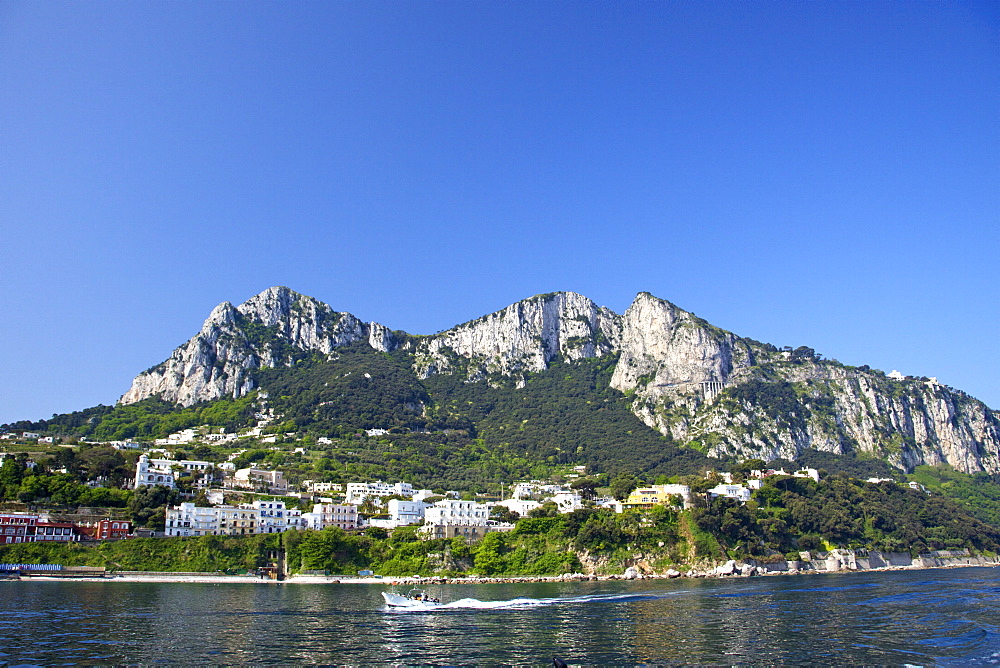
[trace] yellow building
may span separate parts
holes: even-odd
[[[686,507],[690,501],[690,489],[688,485],[672,484],[656,485],[640,487],[632,491],[629,496],[623,503],[623,508],[632,508],[649,509],[656,505],[667,505],[671,504],[673,496],[681,496]]]

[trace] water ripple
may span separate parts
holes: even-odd
[[[952,571],[859,573],[743,579],[428,586],[429,592],[447,604],[426,610],[386,610],[377,587],[357,585],[298,585],[294,587],[252,587],[236,584],[208,588],[176,583],[97,583],[31,582],[5,583],[6,596],[0,603],[0,664],[115,663],[163,664],[182,656],[190,663],[227,664],[285,663],[382,664],[540,664],[558,655],[573,663],[636,665],[641,664],[885,664],[1000,665],[1000,637],[991,617],[1000,597],[995,569],[957,569]]]

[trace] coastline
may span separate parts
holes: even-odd
[[[36,575],[9,579],[5,581],[44,581],[156,583],[251,584],[271,585],[276,584],[355,584],[388,586],[397,585],[403,586],[439,584],[496,584],[562,582],[692,579],[744,579],[750,577],[886,571],[905,571],[981,567],[998,567],[1000,558],[974,557],[945,563],[896,565],[874,568],[840,568],[831,570],[811,568],[776,570],[760,569],[754,566],[752,572],[737,567],[726,572],[718,572],[724,565],[705,572],[697,571],[648,574],[633,573],[604,575],[574,573],[551,576],[519,576],[497,577],[476,576],[460,577],[426,576],[391,577],[349,577],[306,575],[293,575],[283,580],[275,580],[255,575],[229,575],[214,573],[129,572],[108,574],[100,576],[58,576]]]

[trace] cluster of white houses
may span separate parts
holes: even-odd
[[[517,483],[511,491],[510,498],[494,503],[436,497],[430,489],[415,490],[410,483],[358,482],[345,485],[307,481],[306,487],[310,493],[343,493],[344,502],[335,504],[331,497],[313,505],[312,513],[290,508],[281,500],[263,499],[236,506],[219,504],[204,508],[189,501],[167,509],[165,532],[167,536],[239,535],[283,532],[290,529],[322,529],[328,527],[352,530],[368,527],[395,528],[420,523],[422,533],[429,538],[449,538],[460,536],[475,540],[489,532],[510,530],[514,525],[490,519],[493,509],[499,505],[522,517],[546,503],[553,503],[559,513],[568,513],[584,507],[581,495],[561,486],[536,481]],[[175,487],[177,476],[208,473],[215,466],[209,462],[151,458],[144,453],[138,461],[135,486],[160,485]],[[596,504],[620,512],[629,508],[649,508],[655,505],[692,505],[692,494],[688,485],[669,484],[638,487],[623,503],[609,498],[596,500]],[[280,472],[255,468],[236,470],[230,468],[225,477],[227,487],[276,494],[287,493],[288,486]],[[710,497],[727,497],[745,503],[767,475],[789,475],[819,479],[814,469],[805,469],[791,474],[781,471],[755,471],[746,484],[734,483],[729,474],[722,474],[723,481],[707,492]],[[359,510],[365,503],[378,510],[376,515],[360,514]]]
[[[220,480],[227,488],[263,492],[273,494],[285,494],[288,490],[288,485],[281,471],[251,467],[237,470],[234,465],[228,462],[220,464],[196,460],[177,460],[170,458],[152,458],[145,453],[140,456],[136,467],[135,488],[159,485],[174,489],[178,478],[188,476],[192,477],[196,488],[205,489],[212,485],[216,480]]]
[[[319,529],[335,527],[345,530],[353,530],[371,526],[390,529],[408,525],[423,523],[421,530],[427,537],[450,538],[456,536],[478,539],[490,531],[509,530],[514,526],[489,519],[491,505],[455,499],[442,499],[432,503],[394,498],[385,503],[385,512],[379,517],[363,520],[359,514],[359,507],[353,504],[317,503],[311,512],[304,513],[298,509],[288,507],[283,501],[274,499],[259,500],[238,506],[224,505],[201,507],[187,501],[166,510],[165,536],[242,535],[282,532],[291,529]]]
[[[751,471],[751,477],[744,483],[734,483],[730,473],[721,474],[722,482],[706,491],[710,498],[730,498],[745,504],[750,499],[754,490],[760,489],[765,478],[777,475],[808,478],[819,481],[819,472],[815,469],[807,468],[790,473],[780,470],[767,470]],[[657,505],[679,505],[687,509],[694,503],[689,485],[673,484],[660,485],[642,486],[632,491],[628,498],[616,508],[620,511],[624,509],[647,509]]]
[[[268,533],[278,533],[291,529],[303,528],[301,510],[288,508],[282,500],[257,500],[252,503],[235,506],[228,505],[201,507],[192,502],[186,502],[166,510],[165,535],[170,536],[241,535]]]

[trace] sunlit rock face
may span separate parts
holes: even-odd
[[[195,336],[175,350],[167,360],[138,375],[120,402],[127,404],[154,396],[185,405],[224,397],[240,397],[255,388],[254,373],[259,368],[287,366],[306,354],[329,355],[344,345],[364,345],[378,351],[407,355],[416,378],[425,379],[435,374],[461,374],[466,382],[493,382],[498,378],[514,378],[522,388],[530,374],[545,371],[556,359],[566,362],[614,355],[618,358],[609,384],[626,396],[634,413],[653,429],[714,456],[794,459],[806,449],[879,457],[907,471],[920,464],[949,464],[959,470],[1000,472],[1000,415],[972,397],[927,380],[890,378],[878,371],[848,366],[810,356],[801,358],[721,329],[664,300],[641,292],[622,316],[572,291],[539,295],[432,336],[414,336],[371,323],[283,287],[273,287],[235,307],[227,301],[214,309]]]
[[[470,375],[496,374],[522,376],[526,373],[543,371],[558,356],[570,360],[603,356],[616,351],[620,333],[620,316],[579,294],[565,292],[536,296],[424,340],[417,345],[415,351],[415,368],[421,378],[450,370],[457,356],[471,362]]]
[[[332,353],[337,347],[361,341],[380,351],[392,350],[396,341],[388,329],[376,323],[367,324],[348,313],[335,312],[326,304],[283,287],[273,287],[251,298],[237,307],[226,301],[215,308],[194,337],[176,349],[167,360],[137,376],[128,392],[120,399],[121,403],[132,403],[151,396],[185,405],[226,397],[239,397],[254,388],[251,372],[265,366],[275,367],[288,364],[297,352]]]

